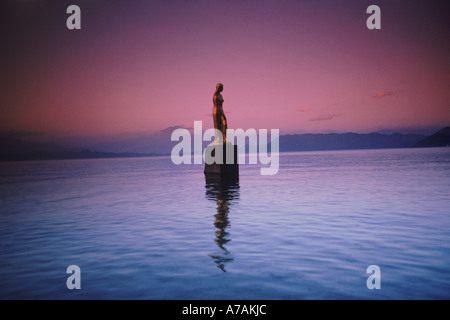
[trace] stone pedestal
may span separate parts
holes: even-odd
[[[230,143],[223,143],[225,144],[210,145],[205,148],[205,164],[204,173],[210,175],[219,175],[222,177],[226,177],[235,178],[239,176],[238,151],[237,145],[234,145]]]

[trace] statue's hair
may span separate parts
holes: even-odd
[[[217,94],[219,90],[219,88],[221,88],[222,87],[223,89],[223,84],[221,83],[217,83],[216,86],[215,93],[213,94]]]

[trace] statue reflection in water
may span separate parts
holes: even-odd
[[[209,255],[222,271],[226,272],[225,265],[234,260],[230,253],[226,247],[227,243],[231,240],[227,231],[227,229],[230,225],[229,215],[231,204],[233,200],[239,199],[239,182],[237,178],[231,179],[215,174],[205,174],[206,184],[206,195],[207,199],[215,201],[217,206],[217,212],[214,216],[215,220],[213,225],[217,228],[214,241],[220,250],[218,254],[211,254]]]

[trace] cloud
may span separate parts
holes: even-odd
[[[317,116],[309,119],[308,121],[318,121],[329,120],[333,119],[342,115],[342,113],[338,113],[340,114],[326,114]]]
[[[387,96],[394,95],[394,92],[391,90],[390,90],[387,89],[382,92],[375,93],[373,96],[375,98],[382,98]]]
[[[298,112],[307,112],[311,110],[310,107],[297,107],[296,110]]]

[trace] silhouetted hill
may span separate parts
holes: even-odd
[[[450,144],[450,127],[445,127],[437,132],[419,141],[415,144],[414,143],[414,147],[440,147],[449,146]]]
[[[157,154],[149,153],[129,153],[97,152],[88,150],[76,151],[68,150],[55,143],[43,143],[31,142],[5,136],[0,136],[0,161],[31,160],[46,160],[69,159],[83,159],[106,158],[131,157],[137,157],[154,156]]]
[[[19,154],[10,154],[0,153],[0,161],[7,161],[30,160],[57,160],[80,159],[91,159],[114,158],[139,157],[158,156],[155,154],[129,153],[109,153],[95,152],[87,150],[81,151],[72,151],[50,152],[44,152],[40,151],[36,152]]]
[[[0,154],[24,154],[36,152],[62,152],[66,149],[55,143],[39,143],[26,141],[13,138],[6,136],[0,136]]]
[[[161,154],[165,154],[170,153],[173,146],[171,142],[171,135],[174,130],[181,127],[179,126],[172,126],[154,133],[152,134],[145,134],[132,138],[121,140],[114,140],[109,142],[96,144],[92,146],[92,149],[103,152],[114,152],[137,153],[147,153],[149,152]]]
[[[410,147],[425,137],[424,135],[416,134],[402,134],[398,133],[390,134],[371,133],[367,134],[347,133],[339,134],[334,133],[330,134],[304,134],[284,135],[280,136],[280,151],[305,151],[328,150],[353,149],[367,149],[390,148],[405,148]]]

